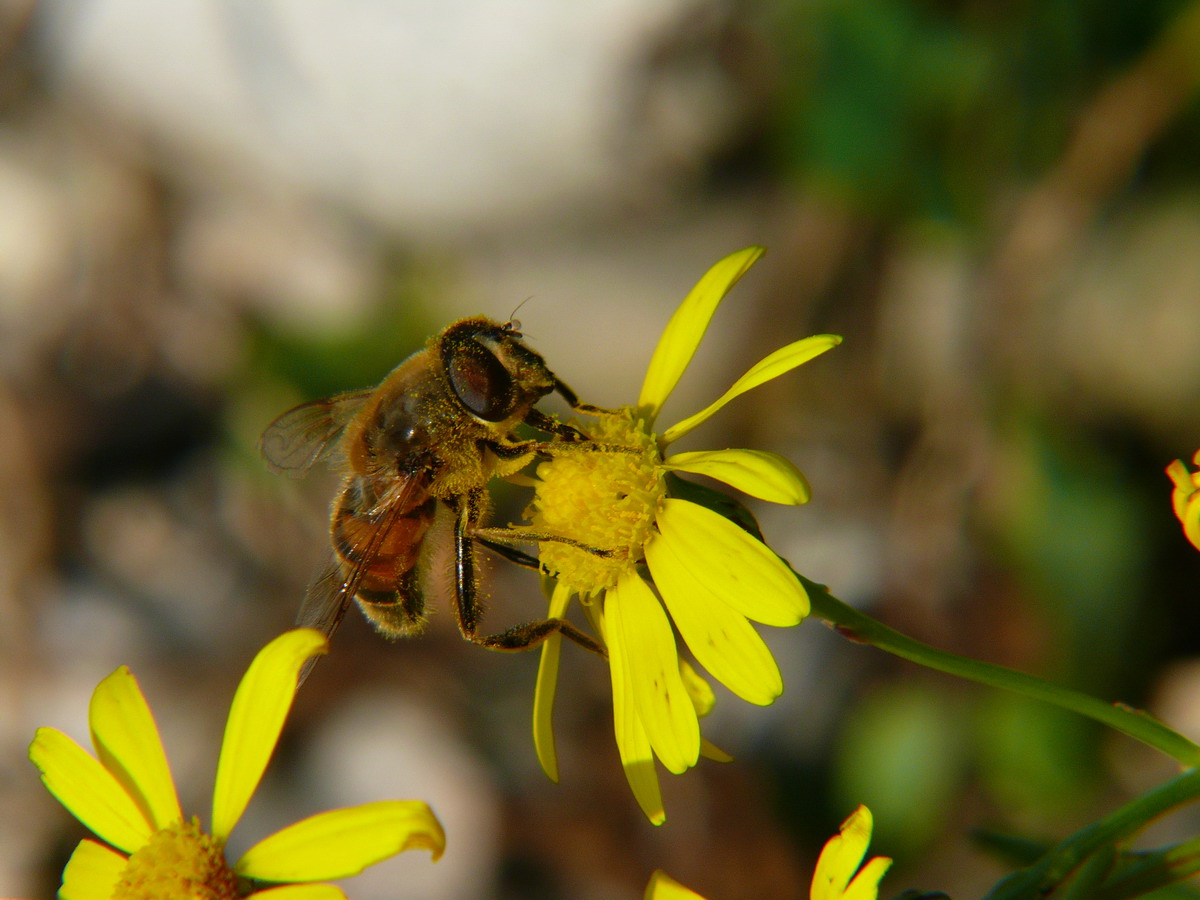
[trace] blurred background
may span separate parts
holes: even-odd
[[[590,403],[631,403],[660,328],[691,285],[720,256],[754,242],[771,250],[731,295],[665,415],[680,418],[709,401],[766,351],[813,332],[844,334],[838,350],[740,400],[689,440],[691,447],[754,446],[785,453],[810,476],[815,499],[804,509],[756,509],[769,540],[796,568],[916,638],[1145,708],[1200,738],[1200,561],[1171,515],[1165,464],[1200,447],[1200,2],[929,0],[583,0],[273,1],[9,0],[0,6],[0,894],[52,897],[68,853],[86,832],[42,790],[25,752],[35,726],[56,725],[85,743],[89,693],[118,664],[131,665],[154,707],[187,809],[204,817],[231,691],[257,649],[287,625],[324,555],[333,475],[295,481],[269,474],[255,451],[258,432],[291,404],[375,383],[440,327],[465,314],[519,315],[532,345]],[[444,860],[410,853],[347,884],[354,898],[637,898],[655,866],[715,900],[805,896],[815,852],[860,801],[876,812],[876,850],[898,858],[883,894],[917,886],[977,897],[1006,867],[971,841],[969,829],[987,825],[1038,839],[1057,839],[1173,773],[1167,761],[1087,722],[926,671],[840,639],[816,621],[766,635],[784,670],[786,694],[765,710],[722,693],[705,733],[738,760],[663,779],[669,820],[658,830],[641,818],[617,763],[605,666],[567,646],[556,721],[563,783],[551,785],[535,764],[529,722],[537,654],[493,655],[461,641],[443,599],[424,638],[389,645],[352,612],[299,698],[274,766],[233,839],[233,850],[321,809],[392,796],[429,800],[449,831]],[[487,575],[493,629],[537,616],[544,606],[532,574],[495,563]],[[1161,843],[1198,832],[1200,818],[1174,817],[1150,838]],[[498,519],[518,517],[527,496],[498,488]]]

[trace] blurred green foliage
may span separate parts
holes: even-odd
[[[963,717],[945,696],[916,679],[910,683],[884,685],[862,700],[845,720],[836,751],[837,761],[834,776],[836,807],[848,809],[863,802],[873,811],[876,823],[876,848],[880,853],[906,855],[918,849],[947,827],[954,815],[955,799],[965,772]]]
[[[1055,824],[1073,809],[1079,809],[1095,795],[1101,768],[1099,761],[1101,728],[1079,717],[1023,698],[989,691],[982,699],[975,713],[975,748],[978,771],[991,800],[1013,820],[1042,822],[1042,831],[1054,833]]]
[[[348,321],[345,327],[320,330],[301,326],[289,327],[278,322],[248,321],[250,382],[264,378],[290,385],[305,399],[315,399],[373,386],[412,353],[422,349],[429,336],[448,323],[436,323],[426,311],[429,297],[435,290],[414,269],[397,266],[382,280],[380,294],[368,302],[365,314]]]
[[[1008,479],[993,525],[999,553],[1021,582],[1022,593],[1035,601],[1040,622],[1057,639],[1047,666],[1057,680],[1071,686],[1087,685],[1091,692],[1113,691],[1131,675],[1130,664],[1141,664],[1136,650],[1141,633],[1136,627],[1137,603],[1131,603],[1130,586],[1143,583],[1148,574],[1152,520],[1163,513],[1161,497],[1147,492],[1145,482],[1124,471],[1113,449],[1087,440],[1084,429],[1070,430],[1029,409],[1006,424],[1001,455]]]
[[[1124,3],[1101,0],[1026,0],[1022,2],[919,2],[912,0],[795,0],[770,6],[768,32],[776,42],[782,72],[773,125],[773,157],[783,177],[827,193],[844,204],[870,214],[940,220],[965,227],[980,226],[996,191],[1013,179],[1041,172],[1058,158],[1081,105],[1104,83],[1148,49],[1176,14],[1189,5],[1178,0]],[[1200,151],[1200,134],[1194,121],[1175,150],[1177,160]]]

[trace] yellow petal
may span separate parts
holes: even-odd
[[[337,886],[321,883],[319,884],[304,884],[282,885],[251,893],[248,897],[260,900],[347,900],[346,895]]]
[[[100,761],[109,772],[115,776],[157,830],[183,819],[178,798],[156,723],[136,680],[127,667],[122,666],[102,681],[94,691],[89,708],[89,722],[92,741]]]
[[[562,641],[561,634],[556,631],[543,642],[536,681],[533,714],[533,736],[536,754],[543,769],[552,782],[558,783],[559,778],[552,719]],[[548,618],[562,618],[565,614],[571,593],[565,585],[560,583],[555,585],[550,602]]]
[[[1182,460],[1176,460],[1167,466],[1166,472],[1175,485],[1172,497],[1174,512],[1183,526],[1186,537],[1196,548],[1200,550],[1200,472],[1190,472]],[[1200,450],[1194,455],[1194,461],[1200,466]]]
[[[709,683],[695,671],[693,667],[685,660],[681,659],[679,664],[681,677],[698,716],[702,718],[709,715],[715,704],[715,695]]]
[[[795,576],[773,551],[724,517],[706,508],[684,500],[669,498],[662,503],[656,520],[662,536],[678,559],[685,560],[691,572],[706,591],[749,619],[773,626],[793,626],[809,613],[810,605],[806,591]]]
[[[778,667],[769,649],[745,617],[726,603],[697,576],[686,557],[680,557],[669,540],[660,534],[652,538],[645,547],[647,565],[671,616],[682,637],[698,662],[719,681],[740,697],[757,705],[768,705],[782,693],[783,685]]]
[[[635,570],[624,576],[606,593],[605,616],[610,632],[619,635],[626,651],[626,663],[635,709],[655,753],[670,772],[680,774],[696,763],[699,751],[699,727],[696,711],[680,677],[677,652],[673,632],[661,604]]]
[[[444,831],[430,808],[422,801],[380,801],[314,815],[282,830],[251,847],[232,868],[239,875],[270,882],[310,882],[349,877],[358,874],[365,868],[406,850],[428,849],[436,861],[445,848]]]
[[[1200,550],[1200,494],[1194,494],[1190,499],[1185,509],[1182,522],[1185,535],[1195,548]]]
[[[684,471],[709,477],[723,482],[750,496],[779,504],[796,505],[807,503],[812,495],[809,484],[797,467],[784,457],[767,451],[744,449],[728,449],[712,451],[696,451],[672,455],[666,459],[664,467],[669,470]]]
[[[127,857],[111,849],[93,841],[85,839],[78,844],[64,868],[62,885],[58,892],[58,900],[110,900],[117,882],[123,873],[127,862]]]
[[[841,826],[840,832],[826,843],[816,865],[811,890],[811,900],[840,900],[863,859],[868,847],[873,824],[871,813],[866,806],[859,806]],[[875,894],[867,894],[863,896],[873,898]]]
[[[703,897],[680,884],[660,870],[656,870],[652,875],[644,895],[644,900],[704,900]]]
[[[636,711],[627,663],[627,653],[621,636],[610,630],[603,614],[594,611],[593,616],[599,626],[609,652],[610,674],[612,683],[615,737],[624,772],[637,802],[652,824],[659,825],[666,820],[657,773],[649,740]]]
[[[1166,472],[1174,485],[1172,497],[1173,509],[1178,519],[1182,522],[1186,505],[1188,498],[1196,491],[1192,476],[1183,460],[1174,460],[1166,468]]]
[[[154,829],[149,821],[114,776],[73,740],[55,728],[37,728],[28,756],[42,774],[42,780],[46,787],[77,819],[105,841],[129,853],[134,852],[146,843]]]
[[[762,247],[753,246],[733,253],[712,266],[689,293],[673,315],[659,340],[648,368],[638,401],[639,410],[647,416],[649,427],[691,360],[719,303],[733,286],[765,251]]]
[[[666,430],[661,437],[660,445],[665,447],[704,422],[730,401],[740,395],[787,372],[838,345],[843,338],[836,335],[817,335],[800,340],[781,348],[759,362],[734,383],[717,401],[699,412]]]
[[[845,900],[877,900],[880,882],[890,868],[893,860],[886,857],[874,857],[859,872],[848,887],[843,896]]]
[[[702,738],[701,747],[701,756],[710,760],[721,763],[725,763],[732,762],[734,758],[727,752],[713,744],[709,740]]]
[[[327,641],[321,633],[312,629],[294,629],[274,639],[257,654],[240,683],[231,706],[219,759],[213,798],[212,834],[223,841],[238,821],[258,784],[277,743],[278,737],[293,700],[300,668],[309,657],[326,651]]]

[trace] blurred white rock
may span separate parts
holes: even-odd
[[[719,6],[695,0],[618,0],[474,2],[470,0],[361,0],[333,4],[320,0],[231,0],[227,2],[130,0],[48,0],[39,15],[40,44],[59,89],[130,120],[157,138],[162,148],[197,167],[248,169],[252,177],[292,183],[419,241],[501,230],[508,224],[637,202],[663,171],[703,157],[737,115],[736,93],[720,71],[716,52],[684,52],[676,64],[662,64],[662,48],[720,26]]]
[[[404,884],[403,896],[415,900],[451,900],[458,897],[491,897],[500,855],[500,800],[486,768],[446,716],[434,711],[427,696],[417,697],[392,690],[363,689],[326,718],[300,758],[301,777],[311,786],[305,798],[320,808],[390,799],[419,799],[429,803],[448,834],[446,854],[434,865],[425,851],[406,853],[370,868],[346,883],[348,894],[366,900],[396,897],[396,884]]]

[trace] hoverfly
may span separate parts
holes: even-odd
[[[583,403],[523,341],[518,323],[471,317],[451,324],[398,366],[377,387],[305,403],[280,415],[261,434],[260,451],[272,469],[301,476],[320,460],[330,459],[341,465],[345,476],[331,512],[332,560],[309,587],[295,623],[333,634],[353,600],[377,630],[389,638],[418,634],[426,624],[423,584],[429,554],[428,537],[438,506],[448,507],[453,517],[454,609],[459,629],[466,640],[500,651],[531,648],[556,631],[593,652],[604,653],[597,642],[564,619],[537,619],[494,634],[481,634],[475,551],[477,542],[521,565],[537,568],[537,560],[492,538],[502,529],[489,529],[491,536],[478,535],[489,510],[488,481],[516,473],[534,458],[558,447],[595,448],[582,433],[533,408],[540,399],[555,391],[577,412],[599,413],[603,410]],[[551,436],[551,441],[519,440],[513,432],[523,423]]]

